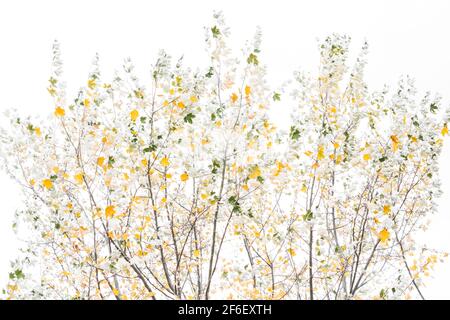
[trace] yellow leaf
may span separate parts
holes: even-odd
[[[449,131],[449,130],[447,126],[447,124],[445,124],[442,129],[441,131],[441,135],[443,136],[448,135]]]
[[[371,155],[369,154],[365,154],[364,153],[363,158],[365,161],[369,161],[371,159]]]
[[[383,213],[385,214],[389,214],[391,211],[391,206],[389,205],[384,205],[383,208]]]
[[[169,159],[167,157],[163,157],[160,162],[163,167],[165,167],[169,166]]]
[[[104,163],[105,159],[104,157],[101,157],[97,158],[97,164],[98,166],[102,166]]]
[[[84,177],[83,173],[79,173],[74,176],[75,179],[78,184],[82,184],[83,182],[83,175]]]
[[[189,175],[185,172],[184,173],[180,175],[180,177],[181,181],[185,182],[186,181],[189,179]]]
[[[200,257],[200,250],[197,249],[193,251],[194,258],[195,257],[197,258]]]
[[[391,138],[392,144],[392,148],[395,153],[398,149],[399,143],[398,137],[395,135],[391,135],[390,140]]]
[[[180,101],[181,102],[178,102],[177,106],[179,107],[177,108],[184,109],[185,108],[185,104],[184,103]]]
[[[54,112],[55,115],[59,117],[64,117],[65,115],[65,111],[64,109],[60,107],[56,107],[55,111]]]
[[[105,209],[105,215],[107,218],[111,218],[115,215],[116,211],[115,212],[115,207],[111,205],[112,206],[107,206]]]
[[[381,241],[382,242],[384,243],[385,242],[389,239],[390,235],[389,231],[385,228],[383,230],[378,233],[378,236]]]
[[[96,84],[95,79],[89,79],[88,82],[88,86],[91,90],[95,88]]]
[[[247,85],[245,88],[245,95],[248,96],[249,96],[251,92],[251,88]]]
[[[291,254],[292,257],[296,255],[296,251],[292,248],[288,248],[287,250],[290,256]]]
[[[255,166],[251,171],[249,175],[250,180],[251,179],[255,179],[259,177],[260,175],[261,177],[261,171],[259,167],[260,166]]]
[[[317,155],[317,159],[320,160],[324,159],[325,155],[324,154],[324,147],[321,145],[319,145]]]
[[[137,110],[132,110],[130,113],[130,117],[132,121],[136,121],[137,117],[138,119],[139,113]]]
[[[34,131],[37,136],[41,136],[41,131],[39,127],[35,127],[37,128],[34,128]]]
[[[90,100],[86,98],[86,99],[83,100],[83,104],[85,107],[89,107],[90,105]]]
[[[195,96],[191,96],[190,99],[191,102],[194,103],[198,102],[198,98]]]
[[[49,189],[53,188],[53,184],[52,180],[48,179],[44,179],[42,182],[42,184],[46,189],[51,190]]]
[[[137,252],[137,256],[143,257],[144,256],[148,255],[148,252],[142,250],[138,250]]]
[[[236,93],[232,93],[231,98],[230,96],[232,103],[235,103],[238,99],[238,95]]]

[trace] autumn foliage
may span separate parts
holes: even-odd
[[[13,264],[5,298],[76,299],[397,299],[422,297],[421,288],[433,265],[445,255],[415,243],[415,233],[426,226],[428,218],[436,208],[434,201],[439,194],[438,162],[450,115],[442,111],[440,98],[428,93],[419,98],[411,78],[403,78],[395,88],[370,93],[363,78],[367,49],[365,43],[351,69],[347,65],[349,40],[348,36],[332,35],[319,44],[320,66],[318,74],[295,72],[292,83],[275,92],[265,80],[266,71],[260,57],[260,32],[249,44],[240,58],[236,58],[227,46],[228,30],[220,14],[216,14],[205,39],[210,57],[209,68],[200,72],[184,67],[182,59],[173,64],[170,56],[162,50],[152,69],[152,83],[143,85],[135,75],[132,61],[126,60],[122,70],[109,81],[102,78],[97,56],[86,82],[73,100],[65,95],[59,44],[54,45],[53,72],[49,80],[48,91],[55,101],[45,122],[21,117],[10,111],[10,127],[2,129],[0,148],[4,167],[21,186],[26,195],[25,207],[17,213],[17,225],[27,230],[28,242]],[[287,101],[294,106],[290,123],[279,129],[268,114],[273,107],[285,113]]]

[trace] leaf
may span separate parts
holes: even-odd
[[[213,67],[210,67],[208,71],[205,75],[205,77],[210,78],[211,78],[214,73]]]
[[[184,117],[183,121],[184,119],[184,122],[192,124],[193,122],[194,117],[195,119],[195,115],[191,113],[189,113]]]
[[[289,136],[292,140],[298,140],[300,136],[300,132],[295,126],[291,126]]]
[[[213,174],[217,174],[218,170],[219,169],[221,165],[219,161],[216,159],[215,158],[212,162],[212,165],[208,166],[211,168],[211,173]]]
[[[430,110],[433,114],[437,112],[436,111],[438,110],[438,107],[436,103],[434,102],[430,104]]]
[[[139,99],[144,99],[144,97],[143,93],[139,88],[138,90],[134,90],[135,97]]]
[[[228,199],[228,203],[233,206],[232,212],[235,213],[239,212],[240,214],[242,211],[240,205],[238,201],[235,196],[230,196]]]
[[[151,145],[143,149],[143,152],[146,153],[156,151],[157,147],[155,144],[151,144]]]
[[[276,101],[280,101],[281,99],[281,94],[277,92],[274,92],[273,95],[273,100]]]
[[[256,55],[252,53],[251,52],[247,59],[247,63],[250,64],[258,65],[259,63],[258,59]]]
[[[313,218],[313,212],[310,210],[308,210],[303,216],[304,221],[308,221],[308,222],[312,220]]]
[[[384,243],[387,242],[390,236],[390,232],[385,228],[378,233],[378,237],[380,240],[380,241]]]
[[[212,33],[214,38],[218,38],[220,35],[221,34],[220,31],[217,27],[218,26],[213,26],[211,29]]]
[[[13,272],[15,273],[10,273],[9,276],[10,279],[24,279],[25,277],[25,276],[22,270],[21,269],[17,269]]]

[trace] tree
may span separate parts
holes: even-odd
[[[428,94],[418,102],[412,79],[402,79],[393,94],[388,89],[370,94],[363,79],[367,48],[365,43],[348,80],[344,81],[349,40],[347,36],[331,35],[320,46],[320,68],[318,78],[297,71],[294,83],[279,92],[273,92],[265,82],[265,68],[260,62],[260,34],[259,29],[240,59],[235,58],[226,43],[229,33],[221,14],[215,14],[213,26],[207,29],[206,43],[210,56],[210,67],[202,73],[185,67],[181,58],[173,66],[170,56],[162,50],[152,69],[152,85],[146,88],[135,75],[133,63],[128,59],[111,82],[103,81],[96,56],[86,83],[72,102],[66,99],[59,44],[53,46],[53,68],[48,90],[54,101],[53,114],[44,122],[10,113],[10,127],[1,131],[3,166],[21,186],[27,196],[23,209],[17,215],[19,225],[25,224],[30,239],[20,256],[13,264],[9,283],[4,293],[7,298],[76,299],[181,299],[236,298],[261,299],[319,299],[402,298],[412,295],[420,295],[423,278],[444,254],[417,245],[413,236],[417,230],[426,226],[426,219],[435,209],[434,199],[440,194],[437,167],[450,113],[442,115],[440,98]],[[268,115],[269,107],[288,101],[288,90],[296,106],[288,130],[278,130]]]

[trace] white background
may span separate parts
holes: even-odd
[[[442,93],[446,105],[450,105],[450,44],[450,1],[411,1],[282,1],[230,1],[176,1],[172,0],[146,1],[93,1],[35,1],[1,0],[0,5],[0,112],[12,107],[18,108],[20,112],[45,115],[53,110],[46,89],[51,57],[51,46],[54,39],[61,41],[65,66],[65,78],[71,91],[85,83],[92,58],[97,51],[100,55],[102,71],[109,77],[115,68],[121,68],[123,59],[131,56],[144,80],[149,79],[149,70],[159,49],[165,49],[175,57],[184,54],[186,64],[204,67],[208,62],[204,47],[204,27],[210,23],[213,10],[223,10],[232,34],[231,45],[237,54],[247,38],[251,38],[257,25],[262,26],[263,40],[261,62],[268,65],[269,83],[276,87],[291,76],[293,70],[299,67],[315,72],[318,62],[317,39],[334,32],[344,32],[353,37],[352,50],[356,53],[365,38],[370,42],[370,53],[366,76],[370,90],[380,89],[385,83],[394,85],[403,73],[415,77],[418,89],[436,91]],[[18,243],[11,230],[12,215],[20,203],[19,190],[4,173],[0,173],[0,287],[5,284],[10,259],[12,259]],[[450,144],[448,140],[441,159],[441,176],[444,194],[439,200],[439,211],[432,219],[431,227],[422,240],[430,247],[450,251],[450,216],[447,209],[450,203]],[[438,267],[424,292],[427,298],[449,299],[450,260]],[[278,104],[279,125],[283,126],[288,111]]]

